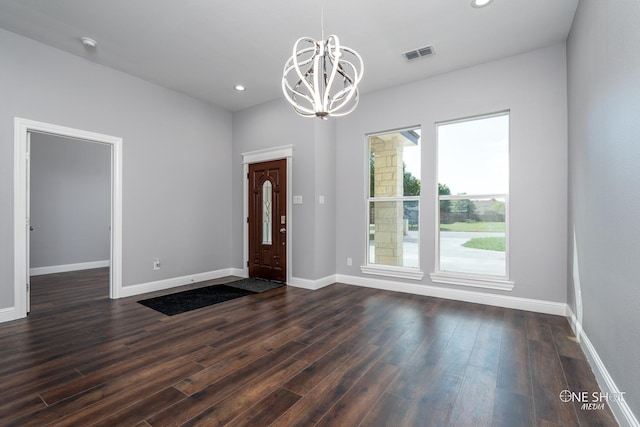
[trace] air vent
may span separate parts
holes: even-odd
[[[420,55],[418,51],[414,50],[415,51],[411,51],[403,53],[404,57],[409,61],[417,59],[421,56]]]
[[[422,57],[426,57],[434,55],[435,53],[433,46],[426,46],[420,48],[402,53],[403,57],[408,61],[412,61]]]

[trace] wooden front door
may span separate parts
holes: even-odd
[[[249,164],[248,188],[249,198],[248,202],[249,214],[248,220],[249,228],[248,239],[249,255],[248,264],[250,277],[286,282],[287,226],[288,220],[287,216],[286,159]]]

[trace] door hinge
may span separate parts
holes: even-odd
[[[250,177],[250,175],[248,172],[247,174],[247,179],[251,178]]]
[[[249,217],[247,217],[247,223],[249,223]]]
[[[247,267],[249,267],[249,262],[248,259],[246,265],[247,263]]]

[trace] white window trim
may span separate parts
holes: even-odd
[[[496,276],[466,275],[462,273],[440,272],[429,273],[432,282],[437,283],[453,285],[465,286],[497,290],[510,291],[514,288],[515,282]]]
[[[424,272],[419,270],[418,268],[404,267],[397,267],[378,264],[368,264],[370,265],[361,266],[362,273],[367,274],[391,277],[404,279],[421,280],[424,276]]]
[[[435,216],[436,220],[435,227],[435,255],[434,272],[429,274],[431,280],[435,283],[491,289],[495,290],[512,291],[516,283],[510,279],[510,209],[509,194],[449,195],[440,196],[436,187]],[[498,197],[505,198],[505,276],[498,276],[444,271],[440,270],[440,200],[480,199]],[[494,117],[505,115],[509,116],[509,135],[511,134],[511,113],[509,110],[436,123],[436,159],[437,159],[439,143],[437,129],[440,125],[457,123]],[[509,164],[510,162],[510,155],[511,137],[509,136]],[[438,181],[437,160],[436,161],[436,186]]]

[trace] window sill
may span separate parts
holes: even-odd
[[[367,266],[361,266],[362,273],[376,275],[399,278],[405,279],[420,280],[424,277],[424,273],[420,270],[407,268],[386,266],[375,266],[369,265]]]
[[[486,278],[475,276],[467,276],[444,273],[440,272],[441,273],[430,273],[431,280],[435,283],[457,285],[473,287],[507,291],[512,291],[515,284],[513,281],[497,278]]]

